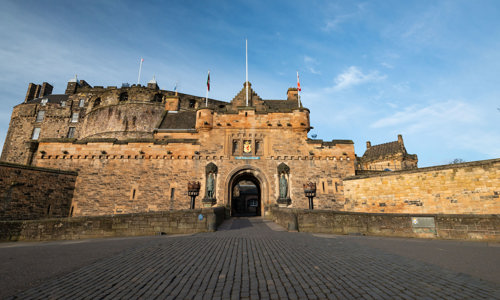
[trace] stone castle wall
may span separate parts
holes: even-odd
[[[354,212],[384,213],[453,214],[500,214],[500,159],[489,160],[425,168],[408,171],[387,172],[377,175],[358,176],[344,179],[344,187],[345,201],[344,210]]]
[[[196,155],[195,151],[201,151],[199,144],[179,143],[162,144],[148,143],[130,143],[126,144],[100,143],[77,144],[69,143],[41,143],[40,150],[44,151],[45,155],[38,153],[35,163],[39,166],[78,171],[77,185],[73,201],[75,216],[102,215],[183,209],[189,208],[190,199],[187,193],[187,181],[199,181],[201,185],[200,195],[196,202],[196,207],[202,207],[201,199],[204,197],[206,178],[204,170],[209,163],[214,163],[218,168],[216,183],[216,197],[218,201],[216,205],[230,207],[229,188],[231,178],[240,171],[249,170],[260,180],[262,195],[262,207],[275,206],[279,193],[279,179],[277,171],[279,163],[286,163],[290,168],[290,196],[292,200],[292,206],[306,208],[308,204],[304,194],[302,185],[307,181],[321,182],[315,204],[318,208],[329,209],[339,209],[339,203],[343,203],[342,177],[354,174],[354,164],[349,160],[339,157],[295,156],[270,156],[259,159],[240,160],[220,153],[216,155],[206,152]],[[338,145],[340,153],[352,149],[352,145]],[[221,143],[222,145],[225,137],[221,136]],[[69,154],[63,155],[64,150]]]
[[[71,205],[74,192],[77,174],[74,172],[61,171],[0,162],[0,220],[21,220],[36,219],[54,217],[68,217],[71,213]]]

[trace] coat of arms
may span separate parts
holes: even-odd
[[[244,153],[248,153],[247,154],[252,152],[252,150],[251,141],[249,140],[245,140],[247,141],[244,141],[243,145],[243,149]]]

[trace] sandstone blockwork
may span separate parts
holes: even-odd
[[[0,208],[0,220],[22,220],[37,219],[55,217],[67,217],[71,215],[71,205],[74,193],[77,174],[75,172],[59,171],[0,162],[0,195],[1,199]]]
[[[427,181],[437,182],[433,175],[419,177],[413,173],[389,173],[398,179],[389,187],[379,178],[343,180],[365,172],[376,172],[381,169],[400,170],[417,169],[417,156],[406,152],[401,135],[398,141],[370,147],[362,157],[356,157],[352,140],[337,139],[328,141],[307,138],[310,130],[310,111],[299,104],[296,89],[289,89],[285,100],[264,100],[254,91],[249,82],[228,102],[198,97],[160,89],[155,80],[150,81],[147,86],[125,84],[120,87],[91,86],[86,82],[75,78],[68,82],[65,94],[54,95],[49,84],[29,85],[25,101],[14,107],[1,159],[6,162],[77,173],[52,172],[72,179],[74,183],[52,184],[51,193],[65,194],[67,199],[58,203],[60,216],[98,216],[189,209],[191,200],[188,194],[188,182],[201,182],[200,194],[195,200],[195,208],[225,207],[229,215],[248,214],[265,215],[275,206],[303,209],[310,207],[302,186],[308,182],[316,183],[315,209],[356,211],[360,210],[394,212],[425,207],[430,212],[459,211],[458,207],[471,205],[465,199],[444,193],[420,190],[399,201],[399,183],[406,188],[421,178],[427,182],[416,184],[430,187]],[[40,177],[23,186],[33,197],[18,200],[26,207],[44,207],[41,211],[26,208],[24,212],[17,214],[10,207],[11,217],[4,211],[4,218],[43,218],[55,213],[56,202],[51,204],[43,192],[45,181],[53,179]],[[497,198],[488,198],[489,208],[462,208],[473,213],[498,213]],[[433,193],[452,202],[448,207],[436,202],[430,202],[424,197],[424,193]],[[469,193],[470,199],[489,197],[497,196],[489,191]],[[3,206],[9,208],[15,197],[5,196]],[[466,166],[462,166],[466,183],[470,173]]]
[[[500,159],[489,160],[425,168],[410,171],[388,172],[378,175],[360,176],[344,179],[344,185],[345,200],[344,211],[382,213],[455,214],[498,214],[500,210]]]

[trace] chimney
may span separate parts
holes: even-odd
[[[40,96],[41,97],[52,94],[53,86],[46,82],[43,82],[41,89]]]
[[[287,100],[292,100],[297,101],[298,97],[298,93],[297,88],[289,88],[287,92]]]
[[[78,86],[78,81],[77,76],[76,74],[74,78],[69,80],[67,86],[65,93],[67,95],[75,94]]]
[[[398,134],[398,142],[400,145],[404,145],[403,140],[403,138],[401,134]]]
[[[366,143],[366,148],[369,149],[371,148],[371,143],[372,142],[368,141]]]
[[[29,83],[28,89],[26,95],[24,103],[28,103],[27,102],[36,98],[35,94],[37,85],[33,83]]]

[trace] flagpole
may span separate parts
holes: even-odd
[[[298,105],[299,109],[301,107],[300,102],[300,90],[299,75],[297,70],[297,87],[298,101]]]
[[[245,84],[246,88],[246,106],[248,106],[248,49],[248,42],[246,38],[246,80]]]
[[[142,68],[143,59],[141,56],[140,65],[138,77],[137,85],[139,85],[140,81],[141,72]]]
[[[205,105],[206,103],[206,107],[208,107],[208,95],[210,87],[210,71],[208,71],[207,84],[206,98]]]

